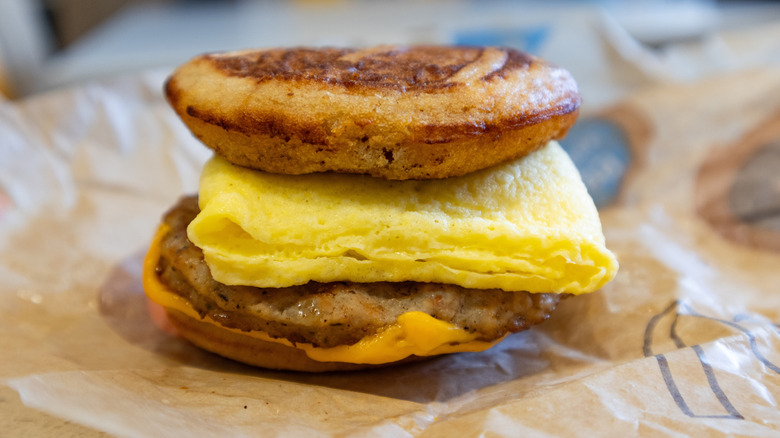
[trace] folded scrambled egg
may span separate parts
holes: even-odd
[[[202,250],[213,277],[222,284],[264,287],[284,287],[313,281],[332,282],[418,281],[448,283],[476,289],[497,288],[512,291],[584,293],[594,291],[613,278],[618,267],[615,257],[605,246],[598,213],[573,163],[557,143],[553,142],[522,159],[459,177],[439,180],[389,181],[366,176],[341,174],[277,175],[235,166],[215,155],[206,165],[201,176],[199,199],[201,212],[188,228],[189,239]]]

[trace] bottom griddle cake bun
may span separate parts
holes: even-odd
[[[475,290],[447,284],[411,282],[390,283],[310,282],[303,285],[280,288],[264,288],[224,285],[212,279],[200,249],[188,240],[186,228],[199,212],[196,197],[183,198],[167,213],[146,263],[145,286],[165,306],[171,322],[183,336],[204,349],[247,363],[268,368],[314,371],[358,369],[373,365],[391,363],[440,352],[482,350],[508,334],[523,330],[548,318],[563,294],[537,294],[491,290]],[[359,353],[346,351],[367,338],[379,343],[377,335],[417,311],[449,325],[446,330],[456,334],[437,344],[413,347],[399,348],[395,339],[392,348],[378,349],[373,357],[364,356],[362,365],[340,361],[316,361],[309,356],[343,358]],[[405,343],[420,343],[409,336]],[[446,345],[453,340],[463,345]],[[293,345],[306,345],[305,349]]]
[[[175,310],[167,309],[168,319],[181,336],[200,348],[246,364],[270,369],[311,372],[350,371],[372,368],[391,364],[381,364],[377,365],[340,362],[327,362],[317,361],[309,358],[303,350],[280,343],[256,338],[248,335],[230,331],[213,324],[202,321]],[[410,356],[393,364],[425,359],[417,356]]]

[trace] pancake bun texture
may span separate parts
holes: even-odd
[[[166,97],[181,119],[203,143],[234,164],[274,173],[299,174],[322,172],[355,173],[396,180],[445,178],[464,174],[522,157],[546,144],[549,140],[563,137],[576,120],[581,100],[576,83],[567,71],[528,54],[509,48],[418,46],[383,46],[363,49],[321,48],[300,48],[239,51],[198,56],[177,69],[164,86]]]

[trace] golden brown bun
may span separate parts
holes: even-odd
[[[467,47],[384,47],[361,49],[306,48],[245,51],[200,56],[181,66],[168,80],[165,91],[170,103],[192,132],[208,146],[235,164],[276,173],[297,174],[329,171],[366,174],[391,179],[443,178],[460,175],[525,155],[554,139],[563,137],[576,119],[581,100],[576,85],[569,72],[514,49]]]
[[[238,334],[211,324],[194,319],[176,310],[166,308],[166,312],[171,323],[177,330],[181,336],[199,347],[222,356],[244,363],[270,369],[312,372],[347,371],[366,369],[379,367],[424,359],[424,357],[412,356],[403,360],[392,363],[378,365],[335,362],[321,362],[310,359],[303,350],[298,349],[274,342],[264,341],[248,335]]]

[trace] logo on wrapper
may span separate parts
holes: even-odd
[[[729,334],[740,333],[747,336],[752,356],[767,369],[780,375],[780,366],[767,355],[772,353],[763,350],[750,327],[752,323],[750,315],[739,315],[730,320],[715,318],[698,313],[685,302],[676,300],[665,309],[651,318],[646,326],[643,344],[644,357],[655,357],[668,392],[675,403],[682,413],[691,418],[746,419],[732,401],[735,395],[733,384],[730,391],[721,383],[709,357],[702,345],[695,342],[695,334],[705,324],[708,331],[722,330],[725,336]],[[682,385],[679,376],[675,377],[675,370],[681,367],[681,363],[671,364],[672,360],[667,353],[669,340],[673,342],[673,348],[679,349],[690,348],[695,354],[710,390],[709,394],[697,387],[694,392]],[[698,330],[685,330],[686,320],[694,320]],[[780,327],[773,325],[773,329],[780,334]]]
[[[696,197],[696,209],[698,214],[721,235],[734,242],[755,248],[780,252],[780,113],[735,143],[715,151],[701,167],[697,178]]]
[[[650,125],[639,111],[627,105],[623,105],[593,116],[581,117],[570,130],[565,138],[559,141],[578,169],[587,188],[597,207],[602,208],[619,203],[626,182],[634,171],[642,165],[645,148],[651,136]]]

